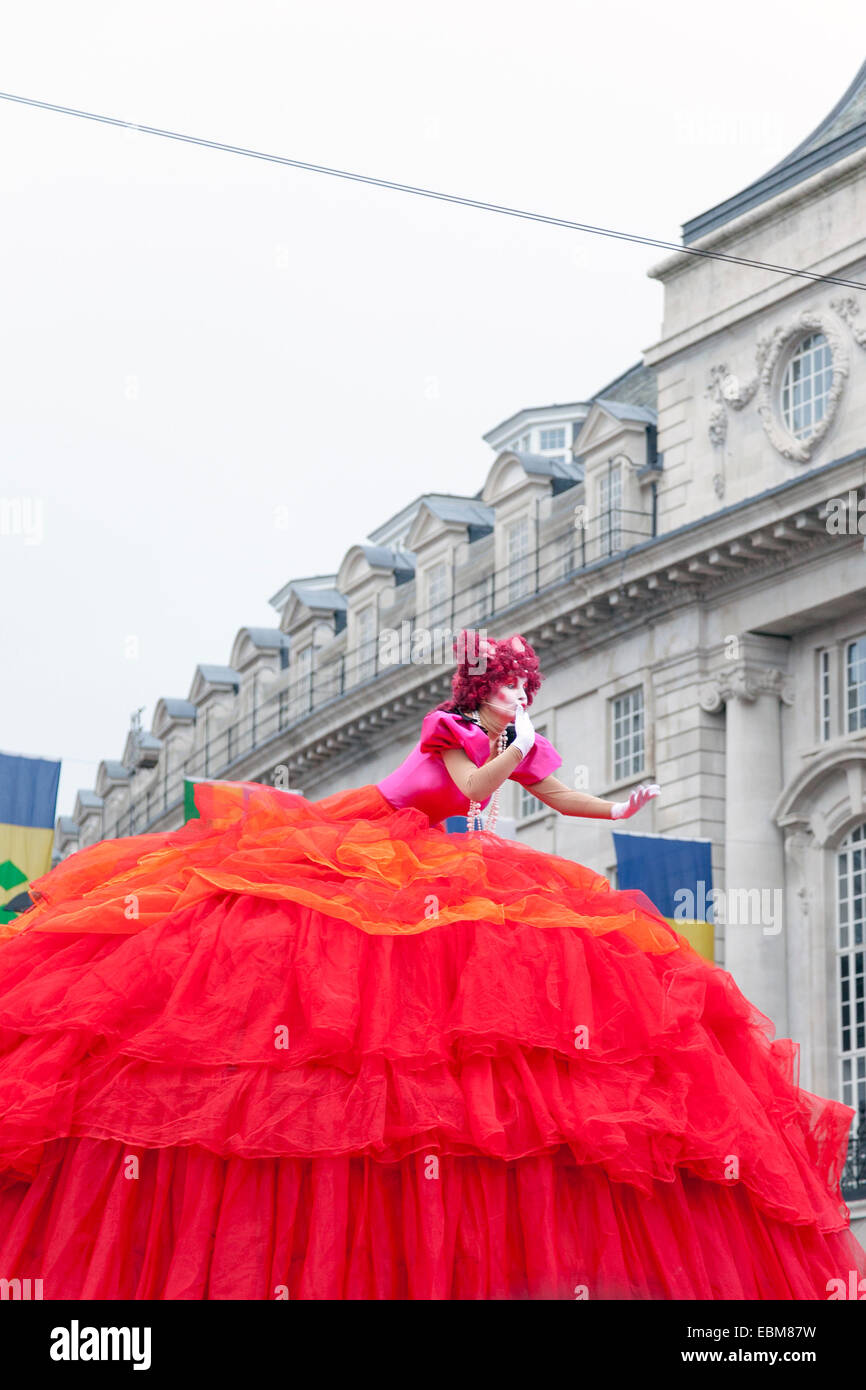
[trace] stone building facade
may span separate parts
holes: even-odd
[[[423,494],[348,551],[336,574],[294,578],[271,600],[279,618],[272,629],[244,628],[237,634],[226,667],[197,666],[187,698],[159,700],[148,732],[132,730],[122,760],[102,762],[94,789],[80,791],[73,815],[57,822],[57,855],[98,839],[180,823],[185,775],[280,781],[312,798],[383,777],[412,749],[423,714],[448,694],[449,641],[464,626],[482,627],[496,637],[519,630],[537,647],[546,675],[532,717],[563,755],[562,780],[619,800],[640,780],[658,780],[663,793],[630,828],[712,841],[713,881],[727,897],[715,930],[715,958],[801,1052],[800,1084],[855,1106],[866,1136],[866,408],[866,215],[866,63],[820,127],[759,181],[683,226],[683,247],[648,272],[665,287],[662,332],[632,368],[582,402],[520,410],[485,435],[495,450],[487,476],[474,496]],[[610,824],[557,816],[513,784],[507,785],[518,838],[615,875]],[[866,1219],[866,1187],[849,1173],[847,1193],[856,1217]],[[754,260],[805,271],[803,277],[747,263]]]

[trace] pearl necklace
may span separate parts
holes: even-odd
[[[498,817],[500,787],[496,787],[488,806],[486,822],[483,817],[480,801],[471,799],[467,816],[467,830],[471,833],[478,829],[493,833]],[[497,756],[506,750],[508,745],[507,734],[507,729],[503,729],[498,737]],[[467,713],[464,717],[468,718],[487,733],[479,718],[473,713]]]

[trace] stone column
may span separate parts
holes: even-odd
[[[826,1090],[823,1074],[820,1081],[816,1081],[816,1067],[825,1052],[828,1026],[825,947],[824,936],[819,927],[824,915],[819,908],[817,925],[815,921],[814,887],[820,882],[820,870],[814,859],[818,850],[813,832],[805,825],[783,830],[786,862],[786,919],[788,963],[788,1035],[800,1044],[800,1086],[829,1095],[835,1090],[835,1076]]]
[[[793,694],[782,669],[758,665],[752,660],[742,659],[726,663],[726,668],[700,690],[700,704],[710,712],[726,709],[725,788],[725,882],[721,903],[716,899],[716,919],[724,919],[724,965],[748,999],[773,1021],[778,1036],[788,1036],[787,948],[784,845],[782,833],[771,813],[783,785],[780,701],[791,704]]]

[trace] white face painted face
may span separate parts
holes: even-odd
[[[489,703],[500,714],[508,717],[509,721],[513,720],[518,706],[525,708],[528,703],[525,686],[525,680],[514,678],[496,689],[491,696]]]

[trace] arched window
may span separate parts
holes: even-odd
[[[837,851],[838,970],[839,992],[839,1044],[841,1101],[857,1110],[866,1100],[866,1007],[864,971],[866,960],[866,821],[852,829]]]
[[[832,355],[827,338],[821,333],[811,333],[797,344],[786,365],[782,381],[781,401],[783,421],[790,433],[799,439],[808,438],[824,417],[833,376]]]

